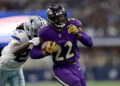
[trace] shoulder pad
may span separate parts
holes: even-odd
[[[15,39],[20,41],[20,39],[24,37],[26,34],[24,30],[17,30],[13,31],[13,33],[11,35],[11,37]]]
[[[78,19],[74,18],[70,18],[69,20],[68,18],[68,23],[71,24],[73,24],[77,26],[77,27],[81,27],[82,25],[82,24]]]
[[[68,21],[73,21],[71,20],[79,21],[80,24],[82,24],[81,21],[75,18],[72,18],[68,19]]]

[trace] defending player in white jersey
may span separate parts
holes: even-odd
[[[22,69],[23,64],[25,63],[28,58],[31,47],[39,44],[39,42],[40,42],[38,37],[37,36],[37,32],[40,27],[47,24],[46,20],[38,16],[29,16],[31,17],[27,18],[25,22],[17,27],[15,31],[13,31],[12,35],[11,33],[11,38],[7,46],[2,50],[1,54],[2,54],[0,58],[0,86],[5,86],[7,80],[9,82],[10,86],[25,86],[25,82]]]

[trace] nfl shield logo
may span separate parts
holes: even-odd
[[[58,34],[58,37],[62,37],[62,35],[60,34]]]

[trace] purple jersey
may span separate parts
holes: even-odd
[[[82,26],[79,20],[75,19],[69,19],[66,25],[62,31],[61,32],[57,32],[51,25],[44,26],[43,28],[39,29],[38,36],[44,41],[55,41],[59,46],[58,50],[57,52],[53,54],[53,58],[52,58],[54,62],[54,64],[63,64],[73,62],[78,60],[79,58],[79,52],[77,47],[77,43],[78,39],[76,34],[75,36],[73,33],[68,34],[68,26],[71,24],[76,25],[74,26],[80,27]],[[82,40],[83,44],[86,43],[86,45],[92,42],[89,42],[89,40],[85,41],[87,40],[84,41],[84,37],[79,40]],[[83,32],[82,31],[83,35],[85,35],[85,39],[89,37],[90,36],[86,36],[87,35]]]

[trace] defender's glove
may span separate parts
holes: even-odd
[[[58,46],[55,42],[51,43],[51,41],[48,41],[46,51],[51,54],[55,52],[57,52],[58,48]]]
[[[39,37],[36,37],[28,41],[31,43],[36,46],[38,45],[40,41]]]
[[[77,27],[75,25],[71,24],[67,27],[68,29],[68,34],[73,33],[73,34],[77,34],[79,31]]]

